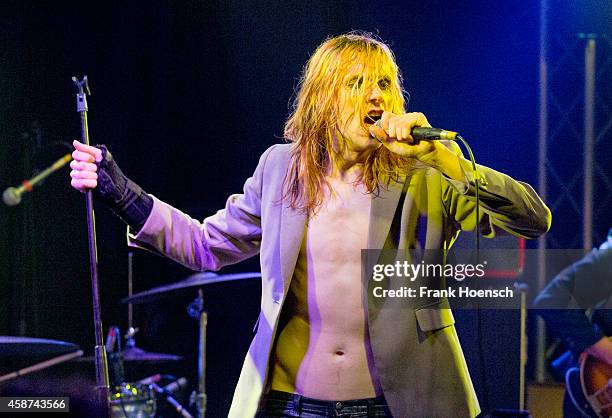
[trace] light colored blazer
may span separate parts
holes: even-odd
[[[290,144],[276,144],[264,152],[253,175],[245,183],[243,193],[230,196],[224,209],[200,222],[155,198],[152,212],[138,235],[129,235],[130,244],[153,249],[194,270],[216,270],[260,253],[262,280],[261,309],[258,328],[245,359],[229,413],[229,417],[242,418],[254,416],[265,389],[270,356],[282,306],[291,282],[305,227],[307,216],[280,203],[284,178],[290,159]],[[441,308],[444,301],[434,301],[411,310],[369,308],[369,331],[376,369],[391,412],[397,417],[474,417],[480,410],[455,329],[451,310]],[[467,177],[465,183],[450,180],[434,169],[422,169],[381,191],[372,201],[368,248],[415,248],[419,236],[425,249],[449,249],[459,230],[472,230],[476,226],[473,181],[469,162],[462,160]],[[550,212],[530,186],[483,166],[478,167],[484,184],[481,190],[481,222],[483,235],[492,236],[500,228],[516,235],[533,238],[546,231],[550,225]]]

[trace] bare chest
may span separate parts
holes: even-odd
[[[351,399],[375,396],[381,392],[376,376],[372,376],[370,368],[372,364],[368,338],[365,334],[366,327],[361,282],[361,249],[367,248],[371,199],[371,195],[352,185],[339,185],[328,195],[317,213],[309,218],[292,280],[284,313],[288,319],[278,338],[276,346],[272,388],[297,393],[320,399]]]
[[[338,261],[360,257],[360,250],[367,247],[371,201],[371,195],[366,193],[363,188],[345,184],[335,185],[334,192],[327,197],[319,211],[308,220],[306,235],[307,252],[316,259],[328,260],[332,258]]]

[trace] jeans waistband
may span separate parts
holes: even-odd
[[[372,410],[376,410],[380,412],[389,411],[384,396],[370,398],[347,400],[323,400],[311,398],[297,394],[284,392],[280,391],[270,390],[262,402],[262,411],[272,412],[270,409],[276,410],[281,409],[287,413],[294,412],[299,414],[303,411],[319,412],[324,416],[331,414],[361,410],[365,412]]]

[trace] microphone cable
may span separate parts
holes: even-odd
[[[476,264],[478,264],[480,259],[480,237],[481,233],[480,216],[480,196],[479,192],[480,184],[480,178],[473,153],[468,143],[461,135],[457,134],[455,139],[462,143],[466,149],[468,153],[472,167],[472,173],[474,178],[475,194],[476,208],[475,206],[476,226],[475,230],[476,236]],[[484,411],[489,411],[489,397],[485,364],[485,356],[483,348],[483,320],[479,301],[476,309],[477,332],[477,336],[478,356],[479,357],[483,396],[484,400]]]

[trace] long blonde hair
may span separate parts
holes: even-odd
[[[392,52],[387,45],[368,32],[351,32],[324,41],[316,50],[306,64],[299,82],[291,113],[285,125],[284,138],[293,143],[291,151],[291,163],[285,177],[285,192],[283,197],[292,207],[312,214],[321,205],[326,187],[331,188],[325,178],[325,171],[331,163],[338,160],[346,146],[345,138],[336,134],[340,119],[339,97],[342,88],[349,88],[355,111],[364,114],[367,89],[384,79],[389,84],[385,86],[384,96],[385,110],[398,114],[404,113],[404,100],[401,76]],[[390,152],[383,146],[369,155],[364,163],[364,168],[360,179],[368,193],[377,193],[380,186],[398,178],[412,162]],[[354,79],[356,74],[360,81],[347,86],[347,78]],[[362,127],[367,129],[363,120]]]

